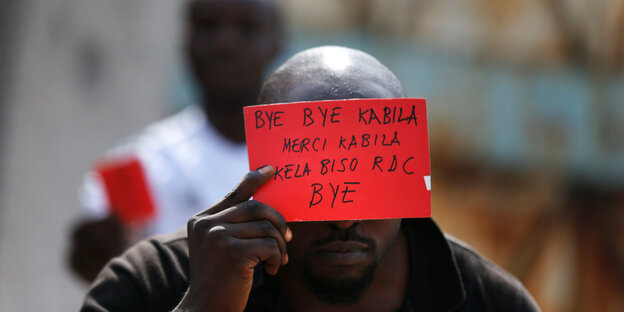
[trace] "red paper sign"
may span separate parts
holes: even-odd
[[[264,165],[272,165],[276,170],[275,177],[255,193],[254,198],[275,208],[289,221],[310,221],[431,217],[430,182],[430,162],[425,99],[396,99],[361,99],[274,104],[245,107],[244,113],[250,168],[255,169]]]
[[[154,217],[156,210],[145,177],[143,168],[139,160],[135,157],[130,157],[125,158],[115,159],[100,163],[97,167],[97,171],[101,176],[105,186],[107,196],[109,201],[111,212],[117,216],[126,224],[133,225],[145,223]]]

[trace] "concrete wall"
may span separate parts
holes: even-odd
[[[68,229],[81,213],[77,200],[77,192],[83,174],[93,161],[118,140],[169,113],[168,93],[177,59],[178,20],[181,1],[155,0],[117,0],[113,1],[81,0],[32,0],[20,2],[22,17],[13,22],[11,30],[19,40],[13,42],[16,54],[13,60],[14,73],[10,79],[11,84],[3,114],[4,130],[2,174],[3,186],[0,190],[0,311],[77,311],[86,288],[67,271],[64,258],[67,247]]]

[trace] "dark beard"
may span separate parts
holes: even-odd
[[[304,260],[303,270],[302,274],[313,292],[319,299],[333,305],[340,304],[352,304],[357,302],[373,280],[375,271],[379,262],[374,261],[365,268],[363,273],[359,278],[338,279],[334,279],[324,276],[317,276],[312,274],[311,266]]]

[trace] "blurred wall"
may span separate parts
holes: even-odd
[[[14,67],[15,49],[17,45],[18,38],[16,36],[16,32],[12,30],[12,25],[14,25],[19,18],[21,11],[20,1],[8,0],[0,3],[0,43],[3,47],[0,51],[0,66],[3,70],[0,73],[0,152],[2,149],[3,143],[7,132],[5,126],[7,119],[7,104],[11,87]],[[2,190],[2,177],[3,153],[0,153],[0,193]],[[2,211],[0,206],[0,216]]]
[[[109,1],[83,0],[23,0],[19,2],[20,18],[12,19],[8,29],[10,36],[18,39],[12,42],[15,53],[10,61],[14,70],[10,82],[10,89],[2,93],[6,103],[3,110],[2,179],[0,208],[0,311],[77,311],[86,288],[66,270],[64,255],[66,251],[69,227],[81,214],[77,199],[77,192],[83,174],[93,161],[116,142],[170,112],[169,91],[177,58],[180,1],[152,0],[113,0]]]

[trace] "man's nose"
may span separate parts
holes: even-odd
[[[359,221],[353,220],[344,220],[340,221],[334,221],[333,224],[335,227],[341,230],[346,230],[354,226],[359,223]]]
[[[236,49],[236,45],[238,41],[240,36],[235,26],[231,25],[222,25],[216,32],[214,39],[213,44],[216,50],[222,53],[230,53]]]

